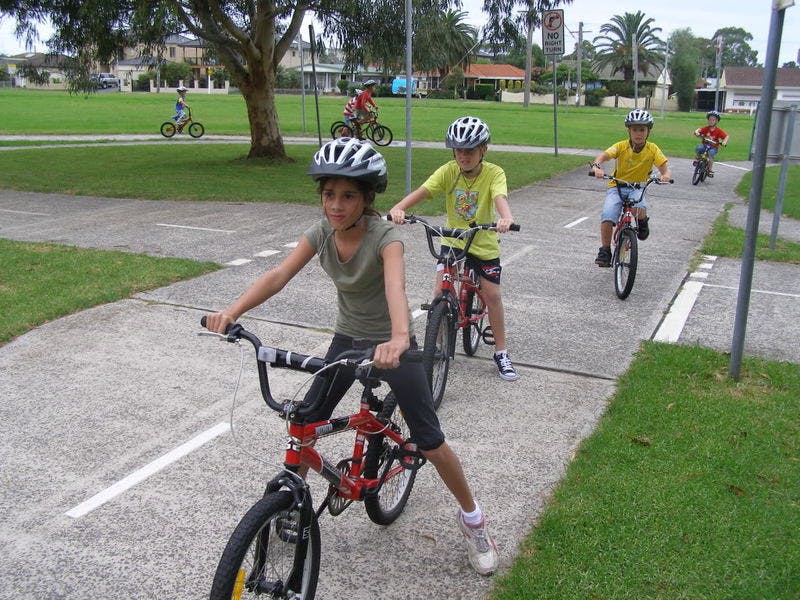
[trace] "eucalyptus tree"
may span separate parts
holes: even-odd
[[[697,40],[689,28],[674,30],[669,39],[669,45],[671,54],[670,63],[670,70],[673,89],[677,97],[679,110],[688,111],[693,107],[697,80],[700,74],[700,52]]]
[[[758,52],[752,49],[749,44],[753,39],[753,36],[748,32],[742,28],[736,27],[725,27],[717,30],[713,35],[712,39],[722,38],[722,56],[721,61],[724,66],[748,66],[753,67],[758,65],[757,56]]]
[[[536,29],[541,27],[541,16],[543,12],[555,9],[572,3],[572,0],[484,0],[483,10],[487,15],[488,19],[482,30],[483,40],[491,47],[494,54],[505,54],[511,51],[508,41],[516,39],[520,35],[527,37],[528,27]]]
[[[600,34],[593,39],[596,51],[594,59],[594,65],[597,71],[609,67],[613,74],[622,72],[625,81],[632,81],[634,77],[634,46],[636,50],[636,60],[638,71],[643,74],[647,74],[651,67],[664,65],[664,43],[656,36],[662,29],[651,25],[655,20],[646,17],[640,10],[635,13],[627,13],[613,16],[609,22],[600,26]]]

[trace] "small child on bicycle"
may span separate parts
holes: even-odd
[[[707,152],[708,162],[707,173],[708,177],[713,177],[713,162],[720,146],[726,146],[729,140],[728,134],[717,125],[721,119],[721,113],[715,110],[711,110],[706,113],[708,124],[695,130],[694,135],[701,138],[702,142],[695,148],[695,161],[693,164],[696,166],[698,160],[703,153]]]
[[[247,311],[261,304],[276,294],[316,255],[324,271],[329,275],[337,289],[338,311],[333,338],[325,359],[331,361],[344,351],[353,349],[354,340],[361,338],[375,341],[374,364],[378,369],[386,369],[386,379],[395,395],[411,432],[411,439],[423,454],[436,468],[441,478],[460,505],[456,517],[467,544],[469,560],[478,573],[487,575],[496,570],[498,561],[496,545],[488,533],[483,513],[473,497],[457,456],[445,441],[433,403],[431,392],[422,363],[398,360],[405,350],[416,346],[405,288],[404,246],[393,224],[382,219],[373,206],[376,194],[385,191],[387,184],[387,167],[382,155],[366,143],[350,138],[340,138],[324,144],[314,156],[308,173],[317,182],[324,217],[305,231],[297,245],[279,265],[263,274],[239,299],[223,310],[207,316],[207,329],[221,333]],[[312,420],[326,420],[354,382],[354,374],[339,372],[325,404]],[[316,398],[324,381],[316,377],[305,398]]]
[[[496,231],[481,231],[476,234],[467,257],[467,264],[480,275],[482,292],[487,305],[490,325],[495,343],[494,358],[500,377],[509,382],[519,378],[507,353],[504,311],[500,289],[501,266],[498,233],[506,233],[513,223],[513,216],[508,202],[505,170],[497,165],[484,161],[490,139],[490,132],[487,124],[479,118],[467,116],[458,119],[449,126],[445,139],[446,147],[452,149],[455,158],[438,169],[417,189],[406,196],[389,211],[394,223],[402,224],[407,209],[430,197],[440,194],[444,194],[447,213],[447,227],[465,229],[473,222],[484,224],[495,221],[495,211],[499,214]],[[435,296],[440,291],[442,279],[437,269]],[[461,240],[449,240],[451,246],[463,247]]]
[[[361,129],[360,125],[368,121],[370,111],[379,109],[377,105],[372,98],[372,94],[377,84],[376,80],[370,79],[363,83],[363,90],[357,95],[354,110],[356,127],[358,134],[358,138],[362,140],[364,139],[361,133]]]
[[[346,126],[352,131],[353,127],[353,122],[356,118],[355,114],[355,110],[356,102],[361,90],[356,89],[352,97],[348,101],[345,105],[343,111],[343,119]]]
[[[187,118],[186,111],[189,107],[186,101],[187,88],[183,86],[179,86],[176,90],[178,94],[175,106],[175,114],[172,118],[176,123],[178,125],[182,125]]]
[[[628,182],[641,182],[647,180],[654,166],[660,172],[660,181],[668,183],[671,179],[671,172],[667,159],[658,146],[648,140],[654,121],[650,113],[642,109],[633,109],[625,118],[624,124],[628,131],[628,139],[616,143],[598,155],[591,164],[595,177],[604,178],[604,172],[601,165],[612,159],[616,161],[613,176]],[[594,263],[601,267],[610,267],[612,258],[611,247],[612,233],[619,216],[623,197],[641,198],[642,190],[617,186],[614,181],[609,181],[601,216],[600,233],[601,245]],[[637,238],[644,241],[650,235],[646,201],[642,200],[636,204],[637,211],[636,216],[638,224]]]

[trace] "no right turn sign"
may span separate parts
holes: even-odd
[[[565,46],[564,37],[564,10],[554,10],[544,11],[542,15],[542,47],[543,53],[547,56],[552,56],[563,55]]]

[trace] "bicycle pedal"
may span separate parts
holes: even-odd
[[[420,306],[421,310],[429,311],[432,309],[432,305],[428,303],[422,303]]]
[[[400,465],[405,469],[415,471],[422,467],[428,461],[417,449],[416,444],[410,443],[406,443],[403,447],[398,448],[399,460]]]
[[[491,327],[492,326],[488,326],[482,331],[481,336],[485,344],[490,345],[495,345],[495,339]]]

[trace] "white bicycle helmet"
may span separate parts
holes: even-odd
[[[488,125],[480,119],[472,116],[467,116],[456,119],[449,127],[446,133],[446,147],[456,149],[470,149],[489,143],[490,139],[490,133]]]
[[[316,181],[328,177],[346,177],[370,183],[377,194],[385,191],[388,183],[388,172],[386,163],[382,155],[369,144],[354,138],[343,137],[327,142],[314,154],[311,164],[307,172]]]
[[[365,87],[373,85],[377,85],[377,83],[374,79],[370,79],[366,81],[361,84]]]
[[[644,125],[649,128],[653,128],[654,121],[651,115],[648,111],[641,109],[634,109],[628,113],[625,119],[625,126],[629,127],[633,125]]]
[[[706,118],[712,117],[712,116],[716,117],[718,121],[721,119],[721,114],[719,111],[715,110],[711,110],[706,113]]]
[[[183,86],[179,86],[177,89],[178,92],[185,92],[189,90],[187,88]]]

